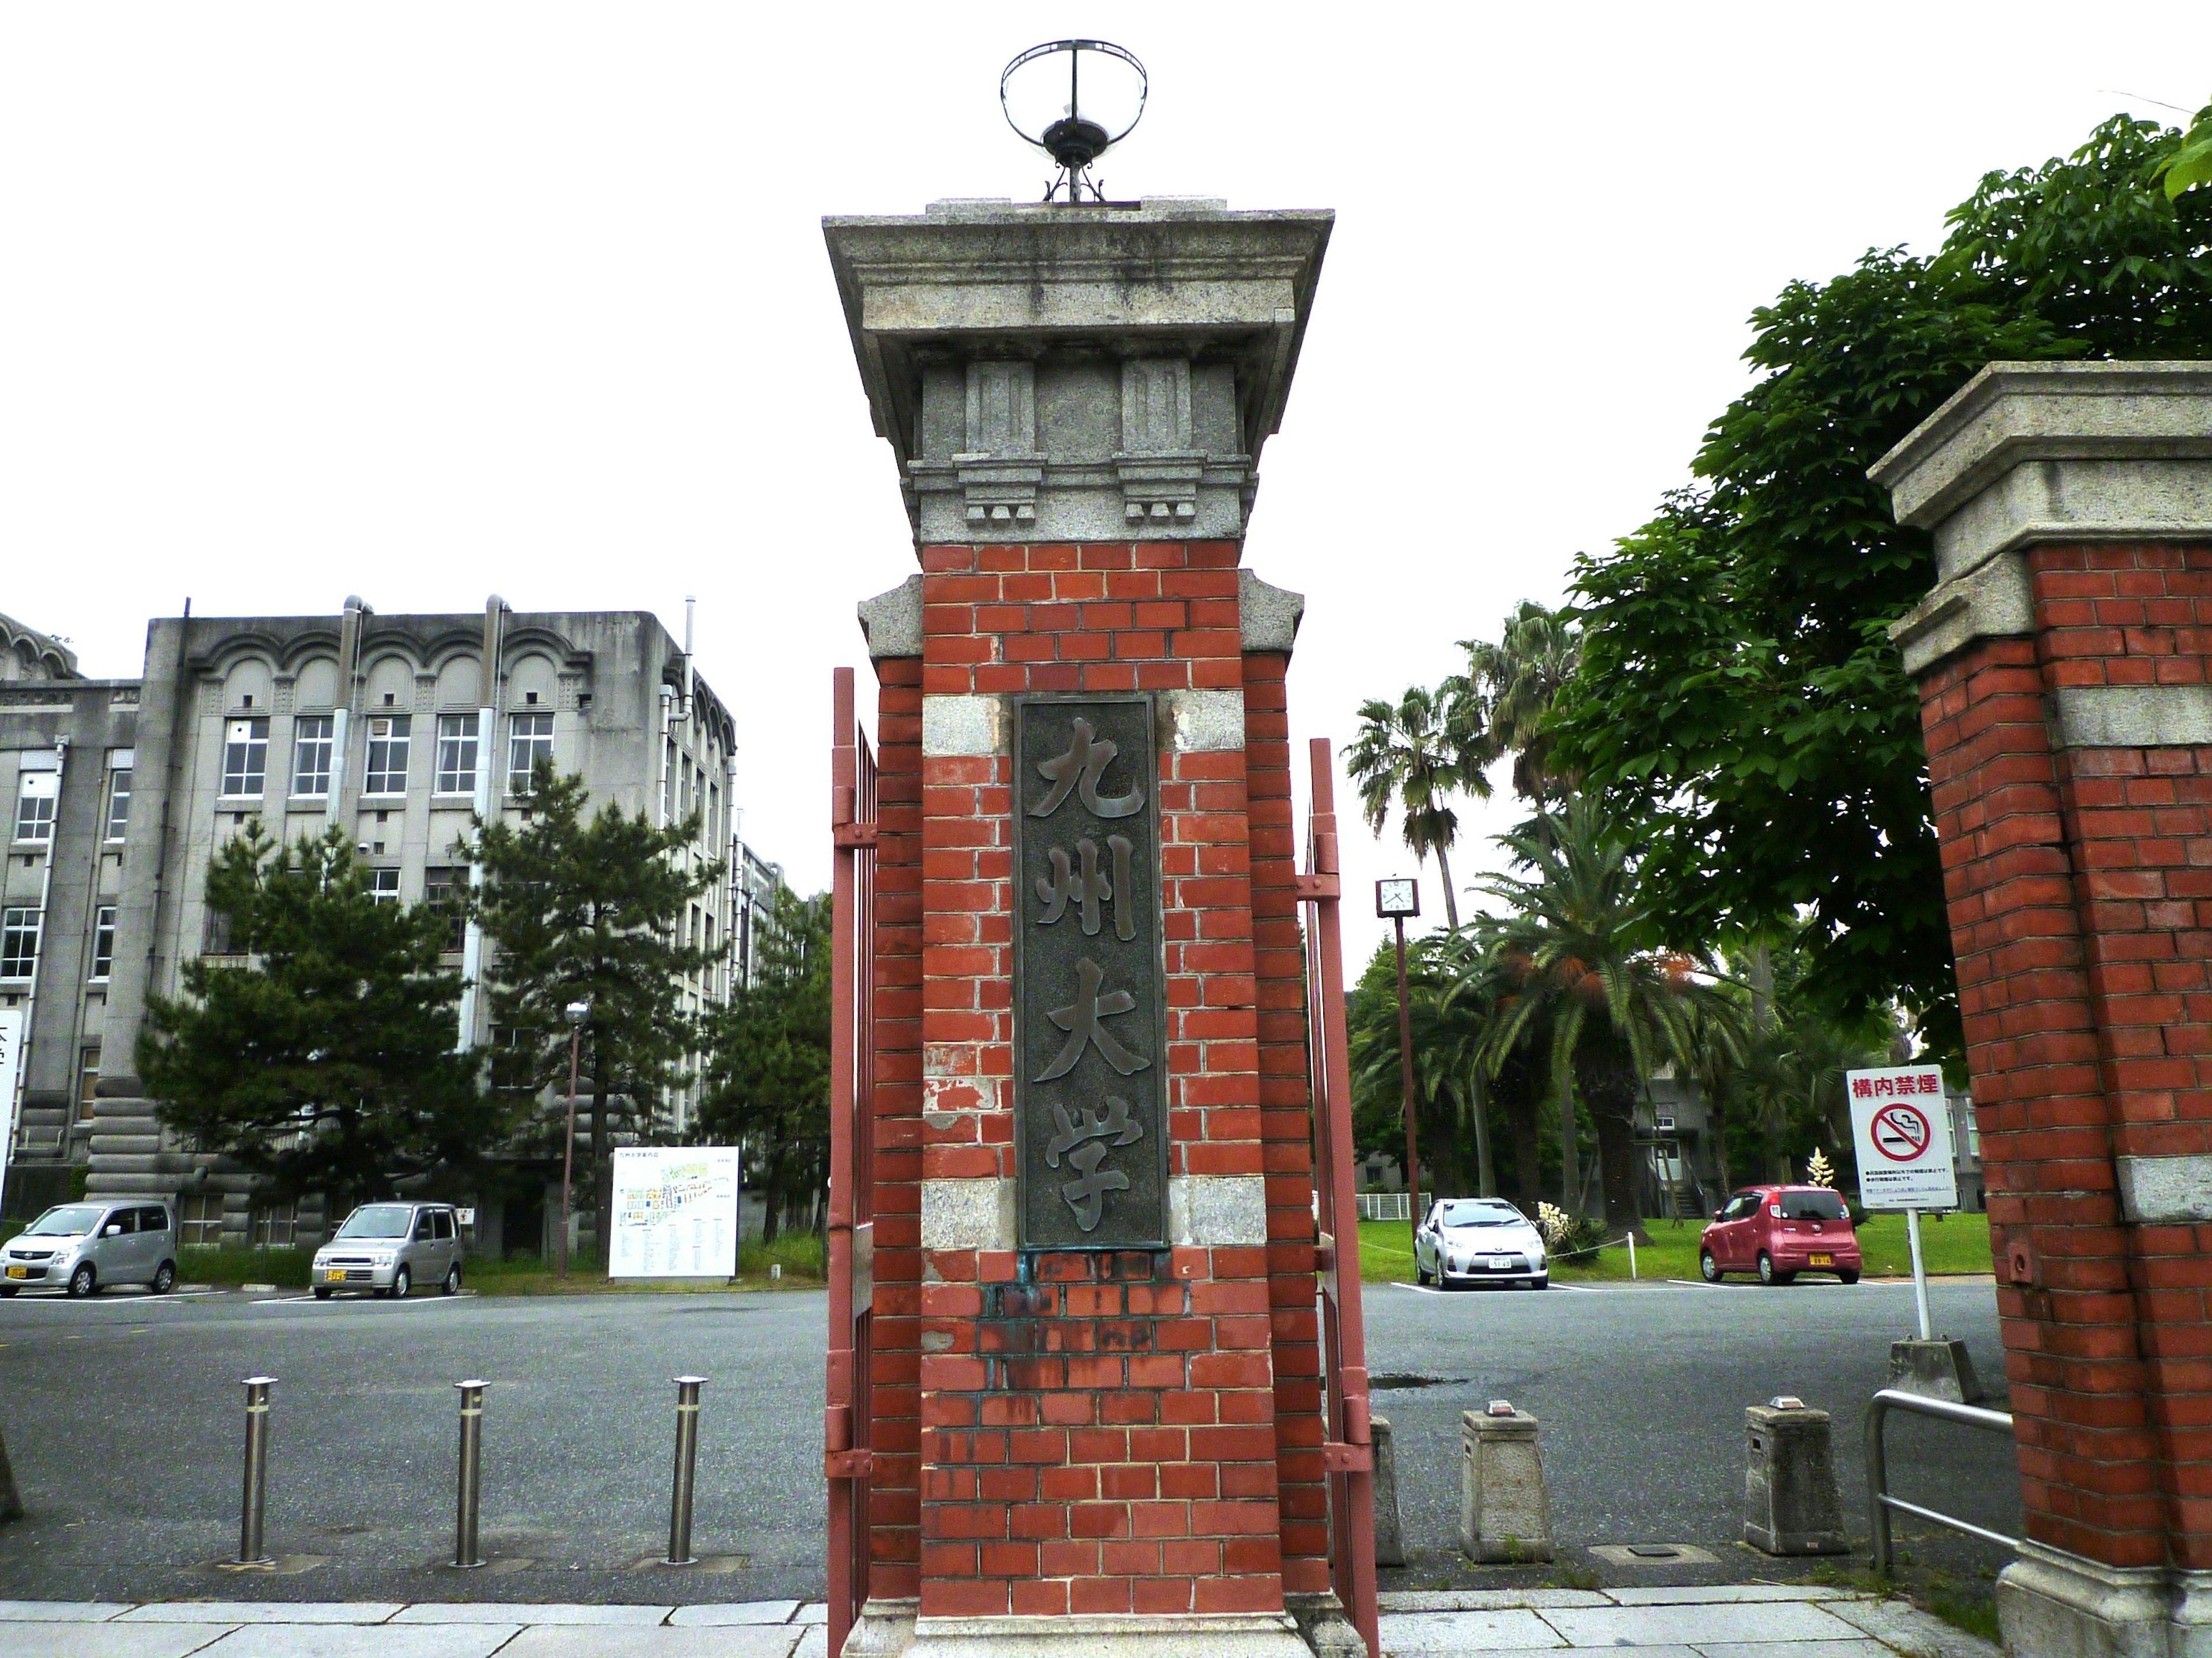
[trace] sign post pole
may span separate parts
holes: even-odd
[[[1919,1337],[1923,1341],[1932,1339],[1927,1278],[1923,1254],[1918,1207],[1908,1207],[1905,1212],[1917,1308]]]

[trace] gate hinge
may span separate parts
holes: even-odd
[[[1340,878],[1335,872],[1300,873],[1297,877],[1297,896],[1301,902],[1315,902],[1324,899],[1340,899],[1341,896]]]
[[[838,848],[876,848],[878,844],[878,826],[872,823],[860,823],[846,822],[833,825],[833,845]]]
[[[1324,1442],[1322,1448],[1325,1471],[1331,1473],[1347,1473],[1356,1472],[1373,1472],[1373,1450],[1371,1446],[1334,1442]]]
[[[824,1477],[833,1479],[858,1479],[870,1477],[873,1473],[872,1451],[866,1448],[824,1452]]]

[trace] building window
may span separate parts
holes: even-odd
[[[233,942],[232,918],[228,912],[210,908],[205,913],[204,925],[203,954],[225,956],[239,953]]]
[[[447,935],[442,948],[458,952],[464,947],[465,927],[464,901],[470,875],[466,866],[429,867],[425,872],[424,903],[447,914]]]
[[[406,792],[411,723],[409,715],[378,716],[369,720],[363,793],[371,796],[403,794]]]
[[[264,717],[233,720],[226,724],[221,794],[227,799],[259,799],[264,793],[267,756],[269,722]]]
[[[11,907],[0,911],[0,979],[29,979],[32,975],[37,957],[40,930],[40,912],[33,907]]]
[[[186,1193],[181,1199],[180,1244],[186,1247],[204,1247],[220,1245],[223,1235],[224,1196],[220,1193]]]
[[[251,1239],[255,1246],[267,1248],[291,1247],[295,1241],[297,1224],[297,1201],[288,1201],[283,1203],[265,1202],[252,1212],[251,1221]]]
[[[94,1119],[101,1049],[98,1043],[89,1043],[81,1049],[76,1109],[78,1121],[88,1122]]]
[[[437,723],[436,774],[434,791],[441,794],[474,794],[477,764],[477,714],[440,715]]]
[[[368,870],[368,891],[373,900],[381,902],[398,902],[400,898],[400,871],[396,867],[380,867]]]
[[[523,797],[528,795],[535,768],[540,758],[550,762],[553,756],[553,714],[550,713],[519,713],[511,718],[508,793]]]
[[[328,795],[332,768],[334,718],[331,714],[298,716],[294,722],[294,754],[291,793],[295,797],[321,798]]]
[[[14,836],[16,842],[48,843],[52,838],[60,774],[54,770],[23,771],[19,779]]]
[[[117,907],[113,905],[100,905],[95,911],[93,956],[90,976],[93,981],[103,981],[111,978],[115,949]]]
[[[111,768],[109,777],[105,837],[109,841],[121,841],[125,838],[133,782],[133,767],[125,765]]]

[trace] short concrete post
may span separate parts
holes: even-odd
[[[1375,1557],[1377,1566],[1402,1567],[1406,1563],[1401,1514],[1395,1483],[1394,1437],[1388,1418],[1371,1416],[1370,1424],[1374,1463],[1372,1482],[1375,1517]]]
[[[1908,1339],[1892,1342],[1887,1387],[1954,1403],[1973,1404],[1985,1396],[1963,1340],[1939,1337],[1928,1339]]]
[[[1484,1412],[1465,1412],[1462,1419],[1462,1501],[1460,1538],[1464,1552],[1474,1560],[1488,1563],[1542,1562],[1555,1558],[1547,1489],[1540,1455],[1538,1418],[1504,1400],[1492,1400]]]
[[[1800,1399],[1785,1395],[1747,1409],[1746,1543],[1776,1557],[1845,1553],[1849,1549],[1832,1448],[1830,1413],[1807,1407]]]

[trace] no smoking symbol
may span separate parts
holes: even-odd
[[[1870,1137],[1877,1151],[1894,1163],[1909,1163],[1919,1158],[1929,1145],[1932,1131],[1928,1119],[1915,1107],[1899,1103],[1884,1106],[1875,1114],[1870,1123]]]

